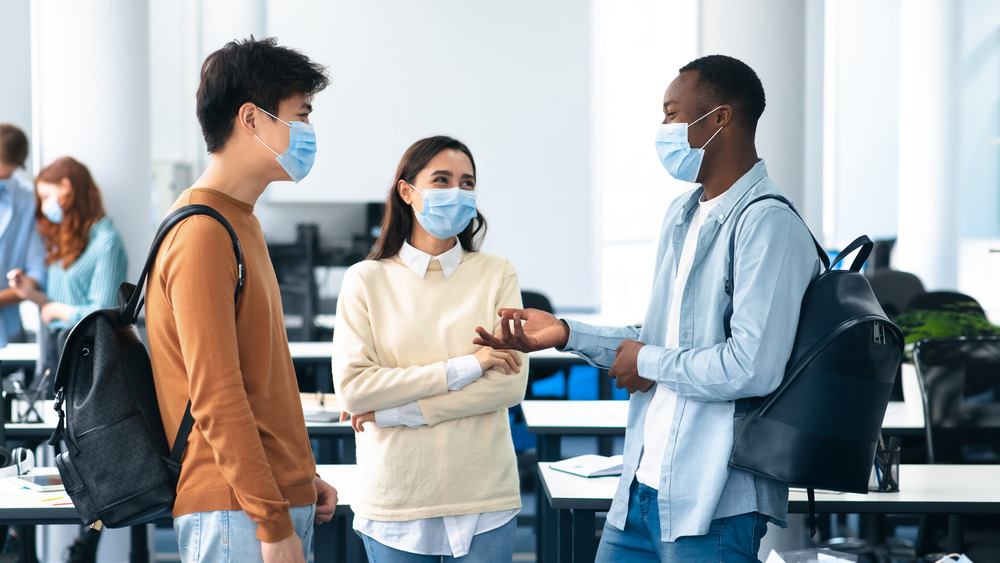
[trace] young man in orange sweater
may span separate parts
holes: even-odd
[[[274,39],[250,40],[230,42],[205,60],[197,96],[197,113],[212,160],[195,184],[180,195],[173,208],[189,204],[206,204],[221,213],[234,228],[243,249],[246,281],[236,302],[237,265],[230,237],[222,225],[208,216],[193,216],[177,224],[165,239],[150,274],[146,308],[151,358],[165,430],[172,443],[189,400],[194,421],[182,463],[173,520],[183,561],[306,561],[311,550],[313,524],[330,521],[336,506],[337,491],[317,476],[287,341],[278,287],[254,205],[270,182],[304,178],[315,157],[315,139],[309,120],[312,96],[330,83],[323,68],[294,50],[277,45]]]

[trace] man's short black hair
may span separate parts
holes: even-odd
[[[731,104],[748,131],[752,132],[756,130],[757,123],[765,108],[765,96],[762,84],[758,76],[748,65],[737,59],[723,55],[710,55],[695,60],[680,68],[679,72],[699,70],[698,88],[705,105],[700,111],[705,112],[720,104]]]
[[[0,164],[4,164],[23,168],[28,154],[28,139],[24,132],[18,127],[10,123],[0,123]]]
[[[201,71],[201,79],[197,94],[197,116],[210,154],[221,150],[229,139],[240,107],[248,102],[276,115],[280,103],[296,94],[301,94],[310,97],[330,84],[324,67],[312,61],[300,52],[278,45],[274,37],[257,40],[252,37],[248,39],[232,41],[206,58]]]

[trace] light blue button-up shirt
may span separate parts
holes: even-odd
[[[802,298],[809,283],[819,272],[819,256],[806,226],[785,204],[771,199],[756,203],[740,219],[735,255],[735,289],[731,339],[726,339],[722,319],[730,299],[724,288],[729,266],[729,242],[737,212],[758,195],[780,193],[761,160],[721,196],[699,233],[693,265],[682,295],[673,296],[673,282],[687,231],[702,191],[700,187],[676,199],[666,212],[656,259],[653,291],[641,331],[633,327],[596,327],[569,320],[570,336],[565,350],[577,353],[594,365],[606,368],[613,364],[616,349],[623,339],[635,339],[647,344],[638,353],[639,375],[673,389],[678,395],[662,465],[658,498],[662,541],[708,533],[711,520],[755,511],[763,513],[783,526],[787,513],[788,486],[728,466],[733,440],[734,400],[767,394],[780,384],[793,344]],[[642,453],[644,424],[652,393],[637,392],[631,396],[625,442],[623,472],[607,521],[624,530],[630,487]],[[662,348],[672,299],[682,298],[677,349]]]
[[[0,182],[0,274],[4,275],[12,269],[19,268],[45,288],[46,274],[44,246],[36,229],[34,188],[17,176],[12,176]],[[21,330],[19,306],[13,305],[0,309],[0,347],[6,347],[9,338],[18,334]],[[1,278],[4,288],[7,287],[5,278]]]
[[[127,268],[127,252],[122,238],[109,217],[102,217],[90,228],[86,249],[68,268],[64,268],[62,261],[49,265],[47,298],[51,301],[67,304],[74,308],[69,320],[55,319],[46,325],[51,329],[59,329],[73,326],[90,312],[116,305],[119,286],[125,279]]]

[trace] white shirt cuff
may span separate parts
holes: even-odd
[[[460,390],[483,375],[483,372],[478,360],[472,354],[449,359],[446,365],[446,374],[449,391],[455,391]]]
[[[427,424],[426,420],[422,414],[417,401],[415,401],[396,407],[385,409],[375,411],[375,423],[380,427],[385,427],[405,425],[411,428],[416,428]]]

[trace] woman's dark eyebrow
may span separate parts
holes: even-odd
[[[450,177],[454,175],[450,171],[444,170],[438,170],[440,171],[433,172],[431,175],[433,176],[442,175]]]

